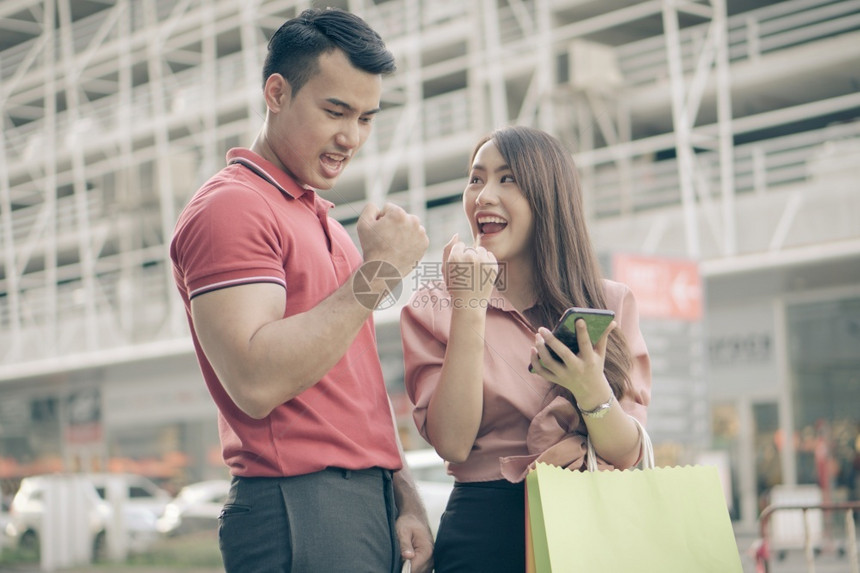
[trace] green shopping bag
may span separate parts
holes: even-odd
[[[646,448],[645,469],[578,472],[540,463],[526,477],[528,570],[538,573],[600,572],[673,573],[742,573],[741,561],[716,468],[707,466],[653,467],[653,455],[647,435],[641,427]],[[595,459],[589,442],[589,459]]]

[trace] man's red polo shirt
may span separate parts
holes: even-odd
[[[170,249],[176,283],[184,301],[201,370],[219,412],[219,427],[223,457],[234,476],[291,476],[314,472],[329,466],[358,469],[376,466],[395,470],[402,467],[377,350],[372,318],[367,321],[345,355],[316,385],[278,407],[262,421],[245,415],[229,398],[200,347],[190,319],[190,300],[195,296],[221,288],[260,282],[273,282],[285,287],[286,317],[311,309],[343,284],[363,260],[344,227],[326,215],[332,204],[303,188],[268,161],[247,149],[232,149],[227,155],[228,164],[199,189],[179,217]]]

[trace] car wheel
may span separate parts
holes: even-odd
[[[19,543],[19,550],[23,559],[29,561],[29,560],[38,561],[40,557],[40,551],[38,535],[33,530],[29,530],[22,533]]]
[[[104,530],[97,533],[93,542],[93,562],[103,562],[107,560],[107,551],[106,534]]]

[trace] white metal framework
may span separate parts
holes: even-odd
[[[484,133],[508,122],[546,128],[569,145],[581,172],[592,236],[603,255],[619,252],[695,259],[711,286],[721,282],[723,298],[749,287],[754,274],[788,285],[770,296],[780,297],[797,283],[830,286],[818,273],[824,260],[843,283],[860,260],[860,0],[331,0],[330,4],[357,12],[379,30],[397,57],[399,72],[384,81],[383,105],[369,142],[327,197],[337,204],[332,213],[350,229],[366,201],[395,201],[423,218],[432,242],[427,258],[434,261],[454,230],[466,234],[460,202],[471,145]],[[61,455],[64,469],[105,464],[109,447],[148,455],[190,448],[203,458],[212,405],[194,364],[184,314],[171,277],[167,249],[176,215],[199,185],[222,166],[227,148],[250,145],[262,121],[260,66],[269,34],[312,1],[280,0],[2,0],[0,10],[0,461]],[[648,429],[655,439],[668,423],[667,438],[696,434],[709,420],[701,367],[676,375],[665,365],[701,341],[702,328],[647,334],[656,379]],[[376,314],[380,354],[396,405],[402,369],[396,307]],[[751,440],[737,464],[742,519],[754,519],[757,499]],[[780,382],[780,429],[790,435],[792,398],[786,365],[772,376]],[[763,390],[756,386],[741,397],[740,433],[751,434],[750,402]],[[781,466],[788,481],[796,475],[793,445],[788,439]],[[787,352],[784,318],[776,313],[774,349]],[[103,409],[77,421],[83,402]],[[196,437],[180,444],[183,428]]]
[[[352,0],[331,3],[360,13],[381,32],[398,57],[399,73],[386,80],[384,108],[372,139],[331,196],[337,216],[350,225],[365,201],[389,198],[427,217],[429,227],[445,225],[461,187],[466,158],[476,135],[505,122],[529,123],[551,131],[571,145],[583,174],[593,221],[605,248],[688,256],[703,261],[714,272],[731,271],[747,255],[778,252],[801,243],[851,251],[860,239],[856,222],[836,218],[826,227],[802,220],[809,208],[851,200],[850,176],[855,176],[859,123],[860,8],[857,1],[796,0],[755,3],[712,1],[461,0]],[[260,124],[260,66],[267,36],[283,21],[311,3],[281,0],[7,0],[0,5],[0,108],[3,122],[0,137],[0,381],[58,369],[189,350],[185,319],[174,289],[166,252],[176,215],[195,188],[220,167],[227,147],[249,144]]]

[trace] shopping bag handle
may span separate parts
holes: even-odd
[[[655,467],[654,454],[652,442],[649,435],[639,420],[632,416],[630,417],[635,423],[639,431],[641,444],[641,460],[640,464],[643,469],[651,469]],[[586,467],[588,472],[596,472],[598,469],[597,456],[589,435],[587,437],[587,452]]]

